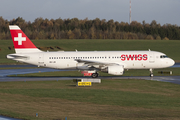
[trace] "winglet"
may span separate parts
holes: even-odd
[[[37,52],[41,52],[31,41],[24,33],[17,25],[9,25],[9,27],[10,31],[14,46],[16,53],[26,53]]]

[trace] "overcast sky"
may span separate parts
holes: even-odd
[[[61,19],[73,18],[86,19],[84,18],[93,19],[97,18],[109,20],[112,19],[115,21],[124,22],[129,22],[129,1],[131,0],[0,0],[0,14],[4,19],[11,20],[14,18],[21,17],[27,21],[29,21],[33,22],[36,18],[41,17],[45,19],[45,18],[52,19],[63,18]],[[172,24],[176,24],[180,27],[180,0],[132,0],[132,21],[137,21],[142,23],[143,19],[147,23],[151,23],[152,20],[155,20],[162,25],[167,23]]]

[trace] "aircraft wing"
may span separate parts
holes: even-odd
[[[112,63],[100,62],[98,61],[99,62],[95,61],[86,60],[77,59],[74,61],[77,61],[79,63],[84,63],[86,65],[91,66],[97,68],[110,66],[114,65],[118,65],[120,64]]]
[[[76,61],[83,66],[84,66],[94,69],[99,70],[103,72],[107,72],[108,74],[119,75],[123,75],[124,71],[124,65],[120,63],[117,63],[103,62],[86,60],[77,59]]]

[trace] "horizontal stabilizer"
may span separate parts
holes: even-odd
[[[23,56],[15,54],[10,54],[6,56],[8,57],[6,58],[15,60],[18,59],[29,59],[29,57],[25,56]]]

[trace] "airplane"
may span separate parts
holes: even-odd
[[[85,77],[86,76],[91,76],[92,78],[96,78],[99,76],[98,72],[100,71],[105,72],[112,75],[123,75],[125,69],[149,69],[150,71],[150,77],[153,77],[153,69],[164,68],[169,67],[174,65],[175,63],[173,59],[167,57],[164,53],[155,51],[148,50],[146,51],[76,51],[55,51],[51,52],[47,51],[47,52],[39,50],[24,33],[17,25],[9,25],[9,27],[14,46],[16,54],[9,54],[8,53],[7,58],[13,60],[38,66],[39,67],[45,67],[59,69],[72,69],[81,70]]]

